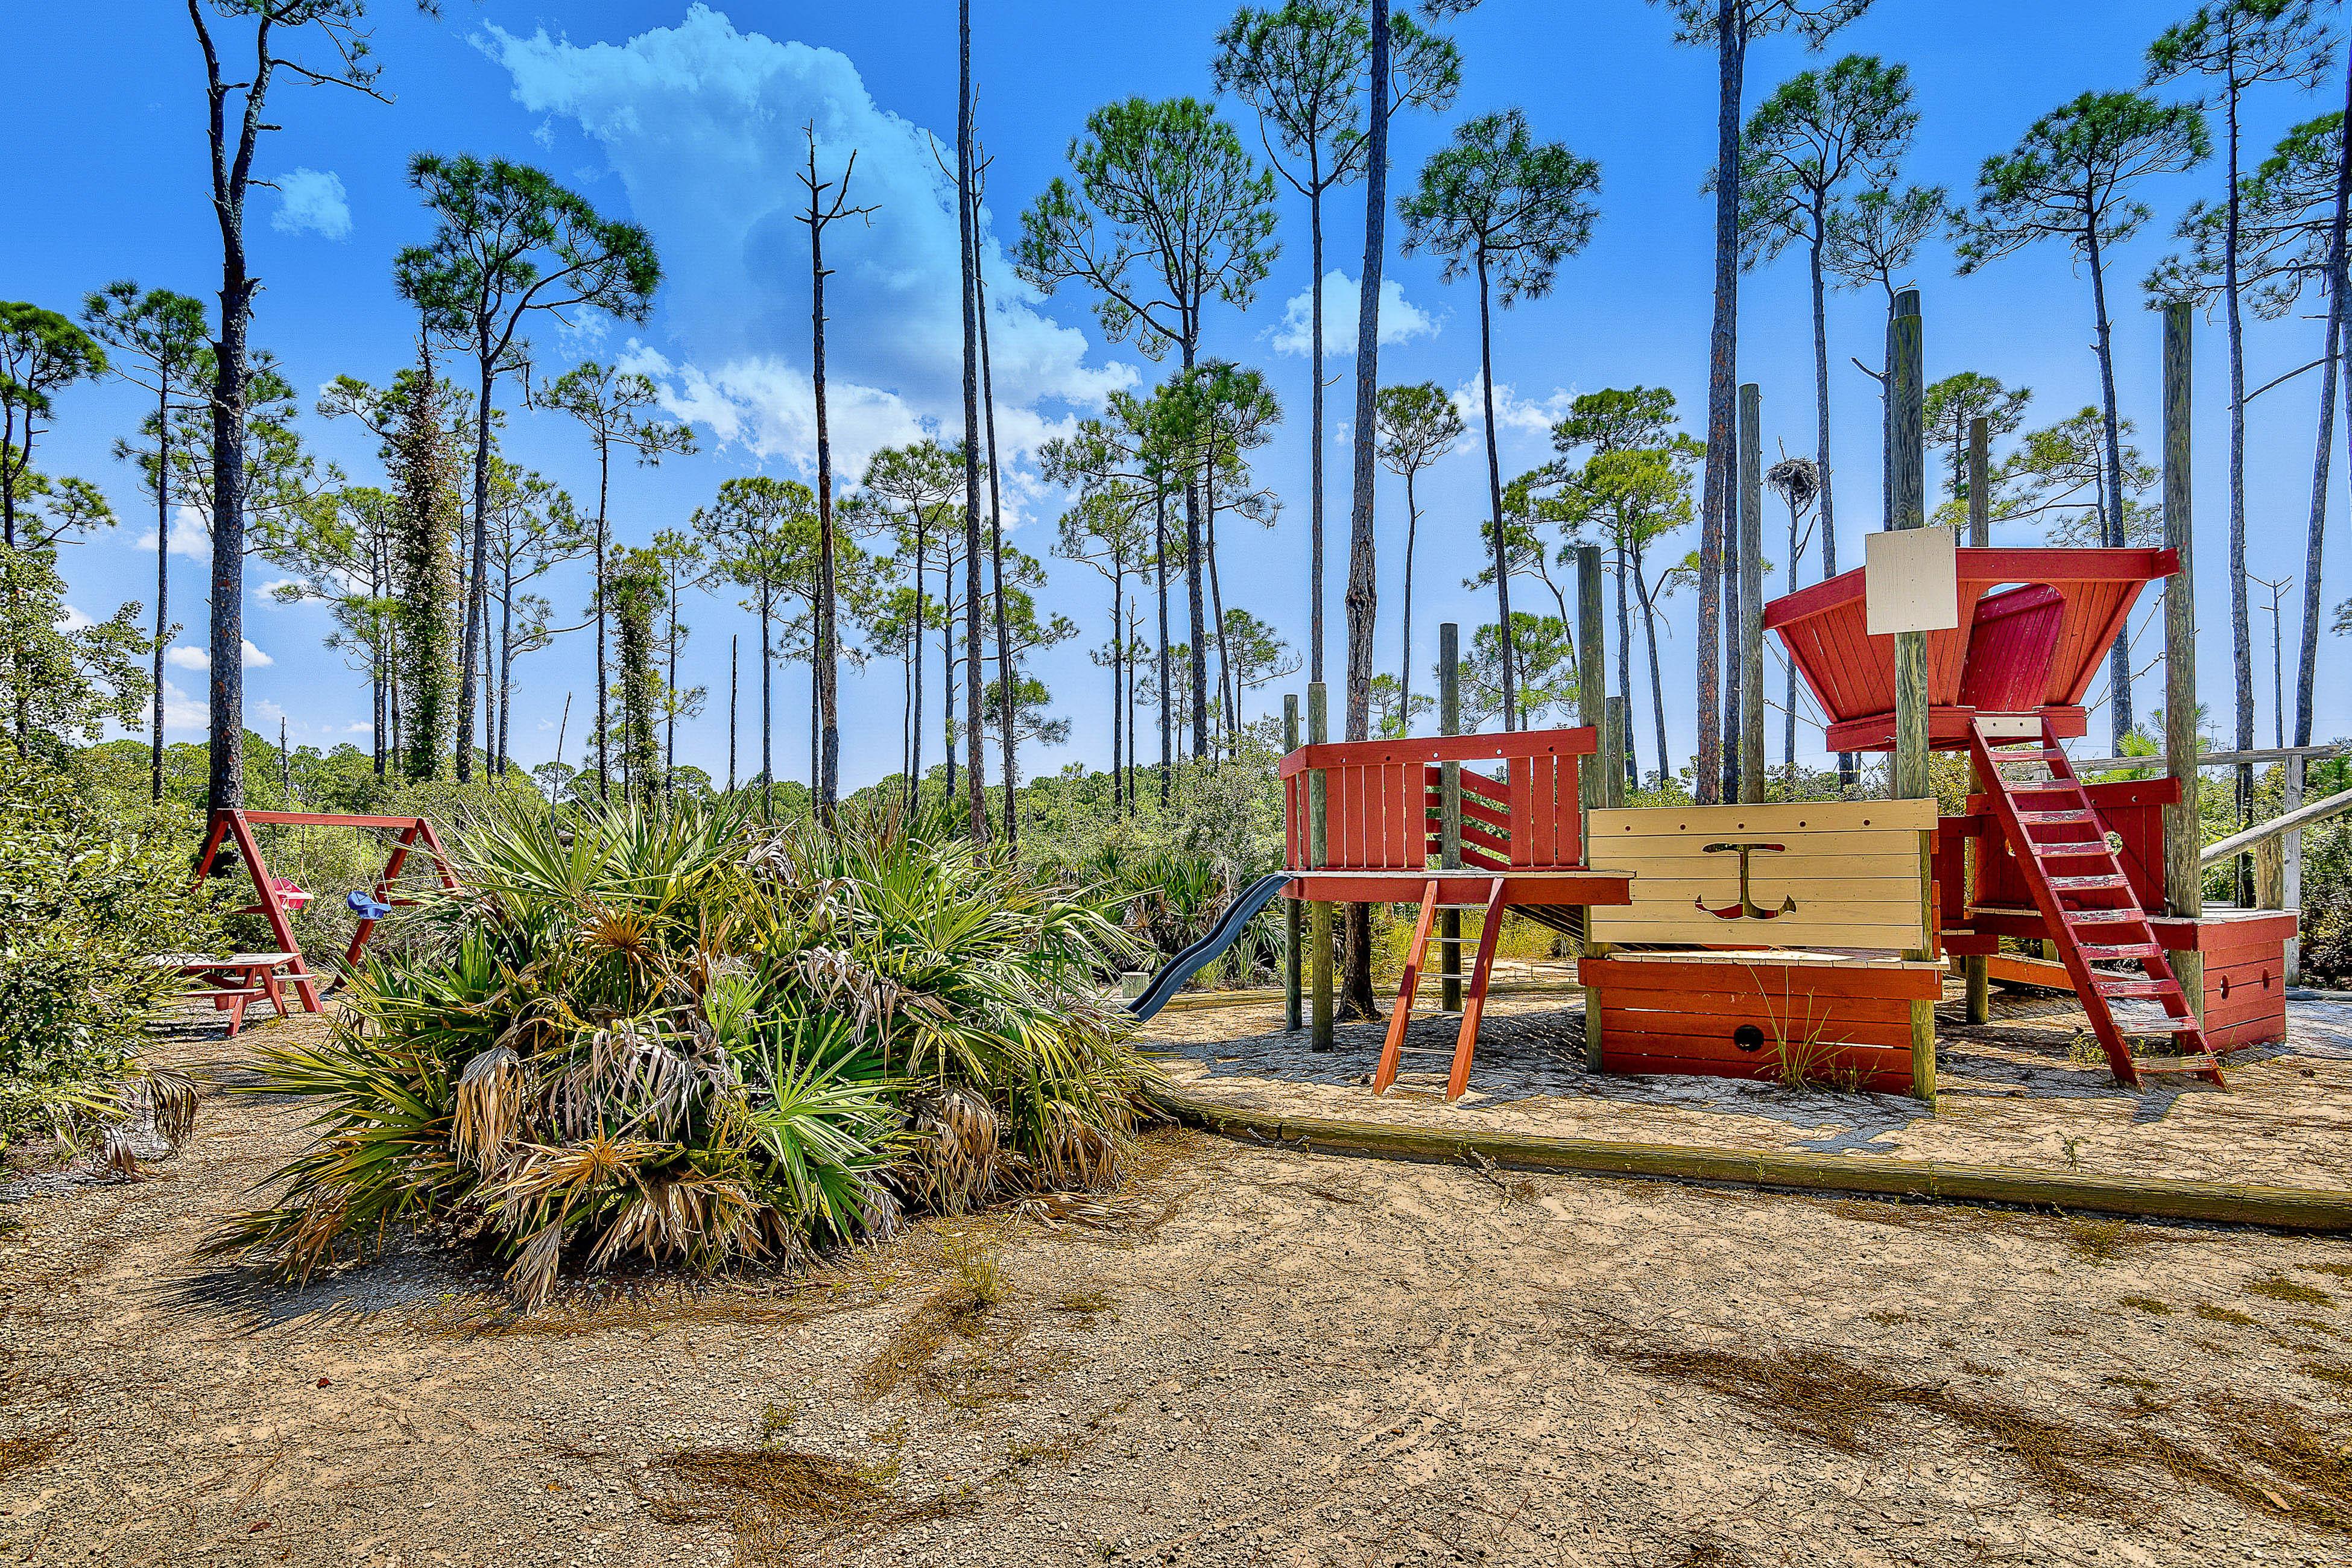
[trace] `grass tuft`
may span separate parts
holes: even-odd
[[[2118,1298],[2119,1304],[2153,1315],[2161,1316],[2171,1316],[2176,1309],[2162,1300],[2142,1295],[2128,1295]]]
[[[2250,1315],[2237,1310],[2208,1302],[2199,1302],[2194,1310],[2197,1316],[2207,1321],[2242,1327],[2256,1326],[2259,1321]]]
[[[2242,1288],[2245,1292],[2275,1300],[2302,1305],[2334,1306],[2336,1299],[2328,1292],[2292,1280],[2275,1272],[2246,1284]]]

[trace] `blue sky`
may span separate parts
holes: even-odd
[[[805,230],[792,219],[801,124],[814,117],[828,165],[857,146],[857,198],[881,203],[869,229],[835,230],[831,374],[839,467],[854,474],[872,447],[959,426],[954,228],[926,134],[952,135],[956,79],[952,4],[718,6],[484,2],[429,20],[386,2],[373,19],[390,106],[335,89],[279,85],[257,167],[281,189],[257,192],[247,232],[263,284],[253,333],[306,393],[341,373],[381,381],[408,361],[414,320],[391,286],[391,255],[429,229],[403,172],[420,149],[524,159],[652,230],[668,279],[646,325],[536,334],[543,370],[588,355],[646,367],[700,429],[702,455],[616,473],[614,518],[624,542],[681,524],[731,474],[805,472],[809,451]],[[1546,425],[1575,393],[1637,383],[1669,385],[1701,425],[1710,296],[1714,66],[1639,0],[1492,0],[1454,25],[1465,61],[1457,105],[1397,121],[1393,192],[1464,117],[1509,105],[1601,167],[1601,222],[1550,297],[1497,315],[1496,375],[1506,475],[1547,456]],[[133,0],[104,28],[47,7],[15,18],[17,142],[5,176],[17,222],[0,260],[0,295],[73,310],[84,291],[122,276],[212,299],[219,266],[205,184],[201,61],[183,7]],[[1924,121],[1906,177],[1969,190],[1979,161],[2080,90],[2136,86],[2147,40],[2188,5],[1979,0],[1962,10],[1947,0],[1884,0],[1831,46],[1908,63]],[[988,194],[990,244],[1006,245],[1092,107],[1117,95],[1212,94],[1206,62],[1230,5],[1042,3],[974,7],[982,132],[996,160]],[[2033,388],[2035,424],[2096,400],[2088,281],[2052,246],[1957,279],[1940,243],[1921,262],[1930,378],[1970,368]],[[1211,309],[1203,350],[1266,368],[1288,417],[1256,468],[1286,503],[1276,529],[1221,529],[1228,595],[1303,646],[1307,622],[1307,364],[1285,314],[1310,288],[1303,203],[1285,191],[1281,258],[1249,310]],[[1116,386],[1150,384],[1164,370],[1105,337],[1077,293],[1042,299],[1017,283],[992,252],[1002,310],[992,341],[1015,542],[1043,557],[1064,499],[1038,483],[1026,454]],[[247,722],[312,745],[365,740],[366,688],[323,647],[324,609],[272,605],[260,592],[278,573],[253,563]],[[1740,373],[1763,385],[1766,453],[1811,449],[1811,348],[1802,261],[1794,250],[1744,286]],[[2248,460],[2253,573],[2300,573],[2316,378],[2305,377],[2254,405]],[[1488,619],[1491,592],[1464,589],[1485,504],[1482,448],[1470,440],[1423,480],[1414,642],[1425,660],[1438,619]],[[2200,684],[2218,719],[2228,708],[2225,346],[2217,325],[2198,340]],[[1475,295],[1425,258],[1391,256],[1396,309],[1381,378],[1476,389]],[[1873,296],[1832,297],[1832,393],[1845,563],[1878,506],[1875,389],[1846,356],[1874,362],[1882,319]],[[1048,599],[1087,633],[1040,661],[1074,738],[1024,759],[1030,771],[1108,759],[1108,679],[1085,656],[1105,636],[1105,593],[1091,569],[1054,561]],[[2137,291],[2187,202],[2220,189],[2219,163],[2149,190],[2158,218],[2112,260],[2120,395],[2126,416],[2155,430],[2158,327]],[[41,466],[96,479],[136,519],[140,498],[109,446],[138,418],[137,394],[113,385],[67,394]],[[526,765],[551,756],[566,693],[577,694],[567,754],[577,762],[593,646],[576,635],[522,665],[512,733]],[[73,605],[93,616],[152,594],[152,527],[135,521],[66,552]],[[685,679],[713,688],[710,714],[680,735],[681,758],[723,775],[728,637],[757,626],[729,600],[696,605]],[[853,679],[845,703],[845,775],[860,784],[897,766],[901,674],[881,662]],[[506,450],[593,501],[595,469],[575,426],[557,416],[515,411]],[[1329,656],[1339,679],[1349,363],[1331,365]],[[1401,483],[1382,477],[1380,668],[1396,664],[1404,515]],[[2318,323],[2299,320],[2250,328],[2249,383],[2257,385],[2315,354]],[[2249,106],[2249,155],[2329,104],[2322,95],[2268,89]],[[1361,188],[1347,188],[1328,207],[1328,263],[1353,276],[1360,259]],[[1667,641],[1669,729],[1680,748],[1691,734],[1686,605]],[[309,437],[360,481],[377,478],[369,437],[305,416]],[[175,661],[171,734],[200,738],[201,660],[191,648]],[[804,758],[805,672],[782,668],[780,757]],[[1775,38],[1750,56],[1749,104],[1807,61],[1800,46]],[[196,540],[173,562],[176,616],[199,627],[205,571]],[[2260,737],[2270,736],[2268,615],[2256,616]],[[2321,682],[2319,736],[2347,730],[2352,694]],[[2330,549],[2331,605],[2350,582],[2340,541]],[[555,587],[560,609],[584,596],[576,571]]]

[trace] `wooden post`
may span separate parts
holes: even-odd
[[[1331,905],[1317,900],[1308,910],[1308,943],[1312,973],[1312,1030],[1309,1047],[1317,1052],[1333,1049],[1333,959],[1331,937]],[[1328,864],[1327,782],[1323,769],[1308,769],[1309,855],[1311,867],[1319,869]],[[1328,742],[1328,699],[1326,683],[1315,680],[1307,686],[1308,744],[1317,745]]]
[[[1890,361],[1893,448],[1888,465],[1892,481],[1892,522],[1895,528],[1919,528],[1927,524],[1924,409],[1924,332],[1917,290],[1905,290],[1898,296]],[[1893,797],[1923,798],[1933,795],[1929,783],[1926,633],[1904,632],[1895,637],[1896,715]],[[1910,1005],[1914,1095],[1932,1102],[1937,1093],[1933,1002],[1915,1001]],[[1919,846],[1923,925],[1932,931],[1935,916],[1930,888],[1933,832],[1923,831]],[[1919,960],[1933,956],[1925,949],[1906,955]]]
[[[2180,800],[2165,809],[2165,878],[2167,911],[2175,917],[2195,919],[2202,910],[2201,839],[2196,724],[2196,676],[2191,490],[2191,363],[2190,306],[2183,301],[2165,309],[2162,358],[2163,395],[2164,516],[2168,546],[2179,552],[2179,566],[2166,584],[2166,750],[2168,773],[2179,783]],[[2204,1015],[2202,954],[2187,950],[2168,955],[2185,995],[2201,1021]]]
[[[1766,799],[1764,662],[1762,622],[1762,564],[1763,489],[1760,443],[1760,387],[1752,382],[1738,388],[1739,501],[1738,552],[1741,584],[1738,628],[1741,696],[1738,779],[1740,802],[1758,803]]]
[[[1968,523],[1969,546],[1986,549],[1990,544],[1989,422],[1984,416],[1976,416],[1969,422],[1968,452]],[[1962,959],[1962,970],[1966,982],[1966,1017],[1971,1025],[1990,1022],[1989,956],[1977,953]],[[1964,852],[1964,875],[1974,878],[1976,858],[1985,851],[1984,845],[1971,839]]]
[[[1439,626],[1440,733],[1450,736],[1460,732],[1460,671],[1457,623],[1446,622]],[[1461,958],[1462,922],[1459,909],[1448,908],[1440,911],[1441,961],[1441,1010],[1457,1014],[1462,1008]],[[1461,805],[1460,763],[1441,763],[1441,867],[1448,870],[1461,868]]]
[[[1579,663],[1579,724],[1599,731],[1604,721],[1606,710],[1606,677],[1601,551],[1597,545],[1575,546],[1577,624],[1576,635]],[[1606,757],[1595,755],[1590,767],[1580,769],[1580,806],[1589,809],[1601,801],[1601,776],[1606,770]],[[1583,826],[1583,813],[1579,811],[1580,835]]]
[[[2282,907],[2299,912],[2303,863],[2302,829],[2294,828],[2284,835],[2282,874]],[[2304,803],[2306,760],[2299,754],[2286,759],[2284,807],[2286,812],[2293,812]],[[2288,938],[2284,945],[2284,973],[2286,984],[2300,984],[2300,935]]]
[[[1299,900],[1285,898],[1284,921],[1286,942],[1285,981],[1285,1029],[1293,1033],[1303,1027],[1303,969],[1304,912]],[[1286,754],[1297,751],[1300,740],[1300,704],[1297,694],[1286,694],[1283,700],[1284,742]]]
[[[1625,803],[1625,779],[1624,765],[1628,713],[1626,698],[1622,694],[1611,694],[1607,700],[1602,737],[1605,783],[1600,804],[1606,808],[1622,808]]]

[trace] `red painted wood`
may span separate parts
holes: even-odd
[[[1962,693],[1970,675],[1969,648],[1979,629],[1979,605],[1991,595],[1995,615],[1982,648],[1998,665],[1977,678],[2000,686],[2004,701],[2017,699],[2044,639],[2052,639],[2045,681],[2021,710],[2079,705],[2116,632],[2146,584],[2168,575],[2178,563],[2171,552],[2152,549],[2072,550],[2036,548],[1958,551],[1959,625],[1949,630],[1927,633],[1930,703],[1938,709],[1974,706]],[[1799,671],[1834,727],[1891,714],[1894,705],[1893,637],[1867,635],[1863,573],[1859,569],[1774,600],[1765,609],[1765,626],[1780,633]],[[2060,619],[2054,635],[2028,614],[2040,589],[2058,595]],[[2027,584],[2024,594],[1993,592],[2010,584]],[[1832,744],[1845,743],[1833,729]]]
[[[2064,616],[2064,598],[2056,589],[2035,584],[1986,595],[1976,607],[1959,679],[1958,703],[1989,712],[2022,712],[2040,707],[2045,699]]]
[[[1580,961],[1580,983],[1608,991],[1654,991],[1671,994],[1694,991],[1733,991],[1759,996],[1790,994],[1934,1000],[1941,995],[1942,971],[1933,968],[1778,963],[1766,961],[1723,959],[1662,962],[1588,957]]]
[[[1402,1046],[1407,1031],[1436,910],[1440,884],[1433,879],[1422,898],[1417,921],[1406,957],[1400,990],[1371,1087],[1375,1095],[1381,1094],[1395,1080]]]
[[[1509,884],[1506,879],[1496,878],[1486,903],[1482,929],[1469,988],[1465,997],[1463,1015],[1446,1095],[1447,1101],[1458,1100],[1466,1089],[1467,1080],[1502,925],[1501,914],[1509,894]]]

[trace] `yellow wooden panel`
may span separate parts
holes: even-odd
[[[1889,801],[1784,803],[1725,805],[1614,808],[1590,812],[1590,833],[1596,843],[1605,838],[1660,834],[1755,832],[1896,830],[1917,831],[1937,826],[1937,807],[1932,799]]]
[[[1591,910],[1591,932],[1596,942],[1925,949],[1923,829],[1934,826],[1936,809],[1931,800],[1608,810],[1591,813],[1593,868],[1632,872],[1631,904]],[[1711,911],[1736,907],[1747,911],[1727,920]]]
[[[1617,944],[1639,942],[1710,944],[1732,941],[1764,947],[1776,941],[1812,946],[1906,952],[1917,949],[1922,940],[1920,923],[1863,923],[1830,916],[1808,921],[1791,916],[1771,922],[1771,935],[1753,921],[1717,922],[1694,911],[1691,919],[1637,919],[1620,908],[1593,915],[1594,940]]]

